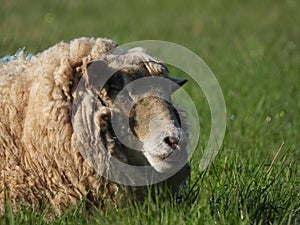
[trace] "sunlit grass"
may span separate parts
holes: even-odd
[[[82,36],[97,36],[111,38],[122,44],[128,42],[147,39],[157,39],[175,42],[191,49],[204,59],[216,76],[224,93],[227,109],[227,130],[223,145],[217,158],[207,171],[199,172],[198,167],[202,150],[207,142],[210,129],[210,112],[204,96],[192,82],[185,88],[195,101],[199,113],[202,133],[199,145],[191,160],[193,170],[191,180],[185,197],[177,204],[171,201],[159,200],[153,202],[150,198],[142,204],[129,204],[117,211],[113,208],[108,208],[105,212],[95,209],[90,211],[71,209],[60,217],[52,221],[53,224],[300,224],[300,144],[299,140],[300,112],[299,72],[300,64],[299,39],[300,4],[297,0],[277,1],[192,1],[109,1],[47,0],[33,1],[0,0],[0,57],[15,53],[19,48],[26,47],[27,51],[34,53],[39,52],[60,41]],[[0,218],[0,224],[44,224],[48,214],[44,211],[36,212],[26,208],[14,213],[8,206],[6,214]]]

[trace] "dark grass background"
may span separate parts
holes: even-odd
[[[66,41],[81,36],[93,36],[110,38],[121,44],[134,41],[153,39],[169,41],[185,46],[199,55],[209,66],[216,76],[223,91],[227,107],[227,130],[222,148],[214,163],[204,172],[198,172],[197,167],[201,156],[200,151],[205,147],[210,129],[210,112],[201,90],[192,82],[185,86],[198,107],[202,131],[199,145],[191,161],[193,170],[189,195],[178,205],[171,202],[159,201],[155,203],[150,200],[141,205],[130,204],[117,212],[113,209],[102,212],[97,210],[88,216],[89,212],[72,210],[52,222],[56,224],[217,224],[300,224],[300,145],[299,140],[300,114],[300,3],[296,0],[257,0],[199,1],[193,0],[184,2],[179,0],[167,1],[150,0],[106,1],[89,0],[83,1],[47,0],[0,0],[0,57],[14,53],[20,48],[25,47],[28,52],[37,53],[62,40]],[[42,224],[45,213],[25,209],[13,214],[9,209],[0,221],[0,224]]]

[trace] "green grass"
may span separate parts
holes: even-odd
[[[117,212],[113,209],[108,209],[104,212],[97,210],[90,212],[78,210],[70,210],[59,218],[53,220],[53,224],[300,224],[300,143],[299,139],[300,117],[300,48],[299,44],[300,36],[300,2],[295,0],[240,1],[236,0],[222,1],[190,1],[185,3],[179,0],[167,1],[150,0],[142,1],[114,1],[44,0],[34,1],[0,0],[0,57],[15,52],[18,48],[26,46],[27,51],[36,53],[62,40],[67,40],[81,36],[97,36],[111,38],[121,44],[133,41],[148,39],[157,39],[175,42],[189,48],[202,57],[215,74],[222,88],[227,106],[227,130],[222,148],[213,164],[204,173],[197,170],[201,155],[201,150],[205,146],[210,129],[210,113],[204,98],[195,85],[187,84],[187,89],[198,104],[202,133],[199,146],[192,158],[191,162],[193,169],[189,194],[180,204],[159,200],[154,203],[150,199],[140,205],[129,204]],[[46,214],[28,209],[13,212],[8,208],[6,213],[0,220],[0,224],[43,224]]]

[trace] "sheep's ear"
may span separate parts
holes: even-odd
[[[170,80],[176,83],[177,84],[173,84],[171,88],[172,88],[172,92],[175,92],[177,90],[187,82],[187,79],[183,78],[175,78],[169,77]]]
[[[102,61],[98,61],[90,64],[76,89],[72,110],[72,123],[74,138],[74,144],[91,168],[100,175],[104,173],[107,168],[103,165],[108,162],[109,152],[111,149],[107,149],[106,141],[110,134],[108,130],[108,126],[110,119],[111,113],[110,109],[103,104],[103,102],[98,100],[99,89],[106,82],[102,75],[108,75],[107,69],[108,67],[106,63]]]
[[[102,105],[100,101],[95,101],[95,96],[90,94],[91,93],[87,91],[83,91],[85,92],[80,93],[79,97],[73,105],[73,112],[72,123],[75,145],[83,157],[87,162],[91,168],[92,168],[99,174],[103,174],[105,169],[104,165],[106,165],[107,159],[109,157],[109,153],[104,143],[106,143],[105,139],[109,135],[107,127],[110,114],[109,109]]]
[[[110,67],[109,67],[108,63],[102,60],[98,60],[100,61],[95,61],[88,64],[87,69],[87,73],[85,77],[85,84],[86,88],[95,90],[99,91],[103,88],[105,84],[112,75],[118,71],[114,69]]]
[[[174,78],[170,77],[169,79],[177,84],[177,85],[182,86],[188,81],[187,79],[183,78]]]

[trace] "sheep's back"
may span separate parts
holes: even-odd
[[[15,207],[19,203],[23,203],[38,207],[43,200],[50,201],[55,208],[59,210],[77,201],[90,190],[91,195],[97,196],[97,192],[101,181],[96,179],[94,173],[84,161],[74,143],[74,138],[71,121],[72,99],[70,88],[73,83],[73,76],[78,68],[116,46],[115,42],[105,39],[81,38],[67,43],[60,43],[37,55],[28,60],[22,57],[6,63],[0,63],[0,162],[0,212],[3,205],[5,191]]]

